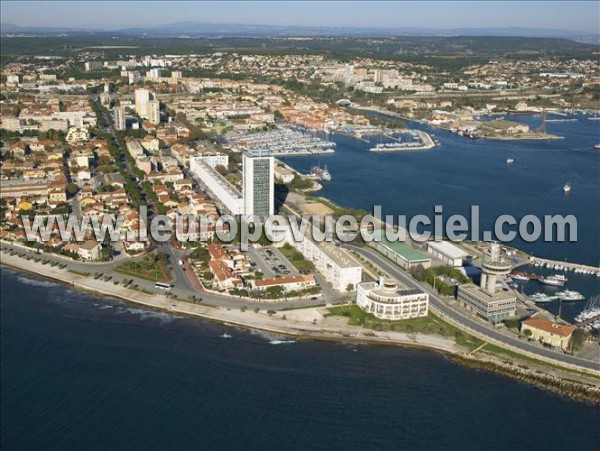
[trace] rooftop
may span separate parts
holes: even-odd
[[[433,241],[427,243],[429,248],[433,249],[453,259],[463,258],[469,255],[465,251],[447,241]]]
[[[571,335],[575,329],[574,327],[567,325],[563,325],[552,322],[539,317],[533,317],[523,321],[522,322],[523,325],[540,330],[564,337],[567,337]]]
[[[401,256],[408,261],[412,262],[425,261],[431,261],[430,257],[425,254],[424,253],[413,248],[409,245],[404,242],[400,241],[396,241],[392,242],[387,239],[384,231],[373,232],[373,234],[375,241],[379,241],[382,245]]]

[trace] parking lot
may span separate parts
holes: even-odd
[[[265,247],[257,248],[251,247],[249,250],[249,256],[252,262],[255,266],[254,269],[262,272],[264,278],[273,278],[277,276],[284,277],[294,276],[300,274],[292,264],[278,249],[271,247]]]

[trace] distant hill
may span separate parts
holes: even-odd
[[[546,37],[567,38],[583,42],[598,43],[600,34],[585,33],[571,30],[544,29],[516,27],[500,28],[469,28],[437,29],[418,27],[349,27],[327,26],[287,26],[236,24],[219,24],[190,21],[185,21],[150,27],[139,27],[119,29],[113,28],[104,28],[94,29],[59,27],[29,27],[6,23],[0,24],[0,33],[5,34],[42,34],[46,35],[70,33],[89,33],[108,32],[128,35],[157,37],[196,36],[216,37],[221,36],[257,37],[274,36],[392,36],[481,36]]]

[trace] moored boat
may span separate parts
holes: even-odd
[[[538,279],[539,282],[546,285],[555,286],[564,286],[567,282],[568,281],[566,277],[565,276],[560,274],[555,274],[557,275],[549,276],[543,276]]]

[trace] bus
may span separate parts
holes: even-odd
[[[167,282],[156,282],[155,284],[155,288],[166,290],[169,290],[173,288],[173,283]]]

